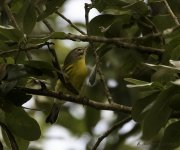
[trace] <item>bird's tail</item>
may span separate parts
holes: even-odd
[[[51,109],[49,114],[46,119],[46,123],[51,123],[51,124],[55,123],[58,117],[62,104],[61,104],[54,102],[54,103]]]

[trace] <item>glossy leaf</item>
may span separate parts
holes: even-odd
[[[179,111],[180,109],[180,94],[174,94],[176,95],[172,96],[170,103],[170,107],[175,110]]]
[[[62,39],[66,38],[66,34],[63,32],[55,32],[51,34],[50,38],[55,39]]]
[[[26,34],[32,33],[31,32],[33,29],[36,23],[37,18],[36,14],[36,10],[34,4],[31,2],[28,7],[24,16],[23,25],[23,29]]]
[[[22,108],[11,105],[11,108],[10,112],[6,112],[5,117],[6,117],[5,120],[8,127],[15,135],[20,137],[24,139],[29,141],[36,140],[40,137],[41,133],[40,128],[37,122],[26,113]]]
[[[113,21],[116,17],[117,16],[106,14],[102,15],[100,15],[93,18],[90,22],[88,26],[90,34],[93,35],[97,35],[102,36],[107,28],[111,25]]]
[[[147,4],[146,3],[142,1],[137,1],[139,2],[136,2],[132,4],[126,5],[128,6],[123,7],[123,9],[128,10],[126,11],[130,10],[134,13],[141,15],[139,16],[144,16],[148,14],[149,10]]]
[[[21,64],[17,65],[8,64],[7,67],[6,71],[7,69],[7,78],[5,78],[9,81],[15,80],[19,78],[24,77],[28,74],[27,73],[24,67],[25,66]]]
[[[6,132],[6,136],[7,135],[5,140],[8,141],[5,143],[9,143],[10,146],[12,150],[19,150],[19,148],[15,139],[14,136],[11,131],[6,124],[5,124],[1,122],[0,121],[0,125],[3,130],[4,135]]]
[[[142,97],[141,95],[142,98],[136,100],[133,105],[132,110],[132,118],[137,122],[141,122],[144,118],[150,108],[151,108],[152,104],[152,103],[156,98],[158,94],[158,91],[154,91],[156,90],[152,91],[147,91],[142,94],[144,95],[145,93],[145,96]]]
[[[124,78],[124,80],[130,83],[137,85],[145,84],[149,84],[149,82],[144,81],[131,78]]]
[[[27,61],[25,64],[25,68],[28,74],[33,75],[41,76],[44,75],[54,76],[53,72],[54,70],[53,66],[49,63],[44,61],[40,61],[36,60],[38,61],[34,60],[30,60],[32,61]]]
[[[14,89],[9,92],[8,93],[6,97],[5,98],[6,100],[11,101],[14,105],[19,106],[20,106],[25,103],[29,100],[30,100],[32,96],[27,94],[26,93],[21,91],[17,89]]]
[[[46,10],[38,17],[38,21],[39,21],[47,17],[56,11],[65,1],[66,0],[50,0],[52,1],[47,1],[46,6]]]
[[[16,85],[17,83],[17,81],[12,81],[10,82],[5,82],[1,84],[0,85],[0,94],[4,95],[3,96],[10,92]]]
[[[171,54],[171,59],[174,60],[179,60],[180,59],[180,55],[179,48],[180,50],[180,45],[179,45],[175,48],[174,48]]]
[[[94,3],[94,7],[99,11],[101,12],[108,9],[118,9],[118,10],[122,7],[130,3],[127,2],[133,2],[136,0],[127,0],[129,1],[120,0],[116,1],[118,0],[110,0],[112,1],[106,0],[96,0]]]
[[[171,15],[167,14],[169,15],[159,15],[154,17],[152,21],[153,21],[154,25],[155,24],[159,31],[162,31],[168,28],[172,28],[170,27],[175,26],[175,24],[173,18],[172,19]],[[168,19],[168,23],[167,21]]]
[[[109,45],[106,44],[101,45],[97,50],[97,53],[100,58],[104,56],[105,54],[111,50],[112,50],[113,46],[112,44],[107,44]]]
[[[5,40],[10,40],[18,42],[23,36],[23,34],[19,31],[11,26],[7,27],[3,26],[0,26],[0,39]]]
[[[0,64],[0,81],[5,77],[7,72],[6,71],[6,64]]]
[[[173,150],[178,147],[179,147],[180,143],[180,129],[179,131],[180,125],[180,121],[176,121],[178,122],[175,122],[169,125],[166,129],[164,133],[164,135],[161,142],[160,143],[159,150]]]
[[[125,37],[125,34],[127,37],[128,33],[127,35],[126,33],[126,29],[129,29],[129,31],[132,24],[132,16],[128,14],[122,14],[124,15],[115,16],[115,17],[112,23],[111,22],[111,26],[110,24],[107,29],[104,30],[105,34],[105,36],[110,38],[113,37]]]
[[[143,123],[143,138],[146,139],[150,139],[154,137],[154,136],[158,134],[159,130],[166,124],[169,118],[172,111],[172,110],[169,106],[170,97],[175,93],[177,86],[172,86],[168,88],[160,93],[154,101],[154,103],[153,105],[146,116]]]

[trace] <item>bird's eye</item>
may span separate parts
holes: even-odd
[[[80,48],[78,48],[77,51],[79,51],[79,52],[83,50]]]

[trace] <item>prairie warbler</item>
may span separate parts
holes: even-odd
[[[75,48],[67,55],[64,61],[63,67],[62,68],[64,75],[65,80],[71,83],[74,88],[78,91],[80,91],[84,81],[87,75],[87,69],[85,61],[85,54],[86,48]],[[60,109],[64,102],[62,99],[62,101],[58,100],[54,100],[54,103],[49,114],[46,119],[46,122],[52,124],[56,122]],[[70,93],[63,85],[59,79],[56,84],[55,91],[58,92]]]

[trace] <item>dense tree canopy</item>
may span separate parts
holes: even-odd
[[[0,124],[2,131],[2,136],[0,144],[0,149],[10,149],[17,150],[34,149],[29,145],[32,141],[39,142],[45,137],[44,132],[50,125],[44,122],[51,108],[54,98],[67,102],[62,109],[56,124],[65,127],[74,136],[81,137],[88,135],[86,145],[86,149],[103,149],[112,150],[116,149],[131,150],[138,149],[142,147],[151,150],[173,150],[180,146],[180,123],[179,119],[180,115],[180,81],[179,77],[180,69],[180,0],[92,0],[87,3],[82,3],[84,7],[84,23],[78,22],[73,22],[63,14],[64,7],[68,0],[1,0],[0,5],[0,115]],[[55,91],[56,80],[60,79],[63,83],[64,76],[61,66],[65,57],[69,51],[78,46],[82,46],[87,47],[86,62],[89,70],[89,74],[87,80],[84,84],[80,95],[73,95]],[[107,127],[107,131],[100,135],[95,130],[99,123],[103,121],[102,113],[105,111],[112,112],[111,117],[105,123]],[[89,14],[93,8],[98,10],[99,14],[93,18],[89,20]],[[127,140],[131,137],[138,137],[134,145],[127,144]],[[131,129],[126,132],[121,132],[121,130],[126,124],[131,124]],[[32,103],[30,109],[23,106],[27,101]],[[71,41],[71,45],[65,44],[64,40]],[[82,109],[82,113],[78,111]]]

